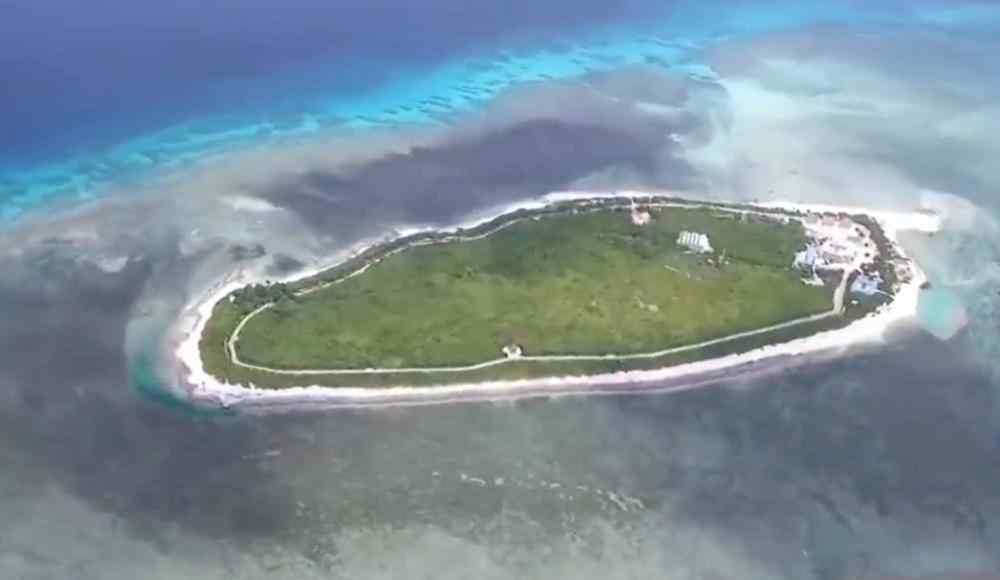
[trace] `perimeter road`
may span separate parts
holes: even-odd
[[[857,267],[857,263],[844,268],[842,278],[834,293],[832,310],[750,331],[735,334],[694,344],[645,353],[593,355],[552,355],[505,357],[465,366],[344,369],[280,369],[248,363],[241,361],[235,349],[240,333],[248,321],[261,312],[272,307],[275,303],[268,303],[247,314],[236,327],[226,343],[229,358],[234,365],[256,371],[286,375],[352,375],[410,373],[453,373],[475,371],[517,361],[537,362],[568,361],[602,361],[649,359],[690,351],[763,334],[825,319],[842,313],[848,277]],[[483,238],[527,218],[520,218],[504,224],[485,233],[473,237],[451,236],[430,242],[416,243],[402,247],[371,262],[342,278],[301,291],[301,296],[338,283],[364,273],[368,268],[389,256],[414,246],[448,242],[457,240],[466,241]],[[646,204],[661,207],[691,207],[698,204],[679,204],[667,202],[659,204]],[[725,211],[771,215],[767,212],[713,207]]]

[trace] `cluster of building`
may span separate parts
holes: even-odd
[[[818,280],[817,270],[841,270],[845,272],[858,272],[850,287],[851,293],[869,296],[881,293],[880,287],[883,282],[881,275],[867,266],[873,263],[877,250],[869,230],[846,217],[810,214],[803,221],[812,242],[803,250],[796,254],[794,266],[812,273],[812,280],[806,280],[807,284]]]
[[[809,284],[824,285],[823,281],[816,272],[824,270],[836,270],[844,273],[857,272],[849,289],[851,293],[869,296],[884,293],[880,290],[883,280],[880,274],[867,267],[873,263],[877,250],[869,230],[848,217],[825,214],[810,213],[802,219],[810,241],[806,248],[795,255],[794,266],[809,273],[810,278],[802,280]],[[678,245],[696,253],[710,254],[715,252],[708,235],[692,231],[681,231],[677,239]],[[641,226],[651,222],[650,212],[642,210],[633,200],[630,217],[633,224]],[[521,354],[516,346],[504,347],[504,355],[514,359]],[[787,223],[790,219],[786,217],[781,220]]]
[[[877,249],[868,229],[848,217],[825,214],[810,213],[802,219],[810,241],[806,248],[795,255],[794,266],[810,273],[810,279],[804,279],[806,283],[822,285],[822,280],[817,274],[818,270],[842,270],[846,276],[848,272],[858,272],[850,287],[852,293],[870,296],[881,293],[880,286],[883,281],[879,273],[861,267],[873,263]],[[691,231],[681,231],[677,239],[678,245],[696,253],[711,254],[715,251],[707,234]],[[633,200],[630,217],[633,224],[641,226],[651,222],[650,212],[641,209]],[[521,354],[512,347],[504,347],[504,355],[513,358]],[[782,221],[788,222],[789,218],[785,217]]]
[[[846,217],[822,216],[811,214],[803,220],[809,236],[814,241],[795,256],[795,266],[812,271],[826,269],[844,269],[851,265],[866,261],[873,257],[876,250],[868,230]]]

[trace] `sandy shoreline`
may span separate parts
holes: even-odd
[[[232,277],[217,285],[185,308],[174,333],[179,339],[171,355],[176,359],[182,396],[197,405],[229,408],[254,413],[298,410],[376,406],[440,404],[463,401],[504,400],[548,396],[681,391],[705,387],[738,374],[772,372],[819,359],[833,358],[851,347],[882,342],[888,327],[916,316],[921,286],[927,279],[917,263],[912,261],[913,279],[900,288],[894,300],[874,314],[842,328],[738,354],[659,369],[592,375],[415,387],[369,388],[296,387],[277,390],[261,389],[222,382],[208,374],[202,366],[199,345],[202,333],[216,303],[237,288],[259,280],[243,276]],[[938,217],[919,212],[887,212],[855,207],[784,202],[754,203],[762,207],[824,212],[864,213],[878,220],[901,255],[906,256],[895,236],[900,230],[932,232],[939,229]],[[400,235],[432,230],[445,232],[474,227],[516,210],[537,208],[559,201],[607,197],[670,196],[672,192],[628,191],[602,192],[554,192],[542,198],[508,205],[476,216],[469,221],[450,228],[398,228],[395,232]],[[312,276],[381,241],[385,237],[365,241],[342,253],[332,262],[297,274],[283,281],[287,282]]]

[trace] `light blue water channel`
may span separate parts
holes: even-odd
[[[378,67],[391,71],[386,81],[366,91],[304,89],[299,95],[297,86],[316,87],[316,79],[337,79],[337,68],[317,66],[258,82],[273,85],[272,97],[250,108],[235,107],[230,114],[193,119],[119,142],[113,146],[31,164],[0,163],[0,221],[10,221],[51,201],[94,198],[107,186],[135,181],[153,173],[185,167],[217,154],[315,136],[327,131],[362,131],[371,128],[448,124],[461,115],[478,110],[509,87],[540,81],[577,78],[593,73],[634,65],[664,66],[685,74],[705,76],[712,73],[699,61],[704,50],[723,40],[823,23],[875,25],[901,19],[902,11],[891,8],[855,10],[850,2],[686,3],[672,9],[656,22],[621,24],[566,37],[554,34],[549,42],[532,41],[424,66],[396,67],[393,62],[353,62],[352,67]],[[964,13],[953,8],[946,12],[930,14],[939,21],[962,20]]]

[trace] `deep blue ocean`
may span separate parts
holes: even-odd
[[[5,84],[0,96],[0,216],[8,221],[49,201],[92,198],[108,185],[196,162],[207,154],[336,131],[442,123],[479,108],[511,85],[556,78],[572,78],[629,65],[663,66],[691,75],[712,74],[700,65],[699,54],[719,39],[818,24],[882,25],[915,22],[941,25],[996,16],[990,7],[943,3],[883,2],[860,10],[853,1],[704,2],[651,0],[513,1],[475,4],[460,0],[433,0],[421,3],[386,0],[358,3],[293,0],[277,8],[268,2],[235,0],[154,2],[41,0],[0,0],[0,70]]]

